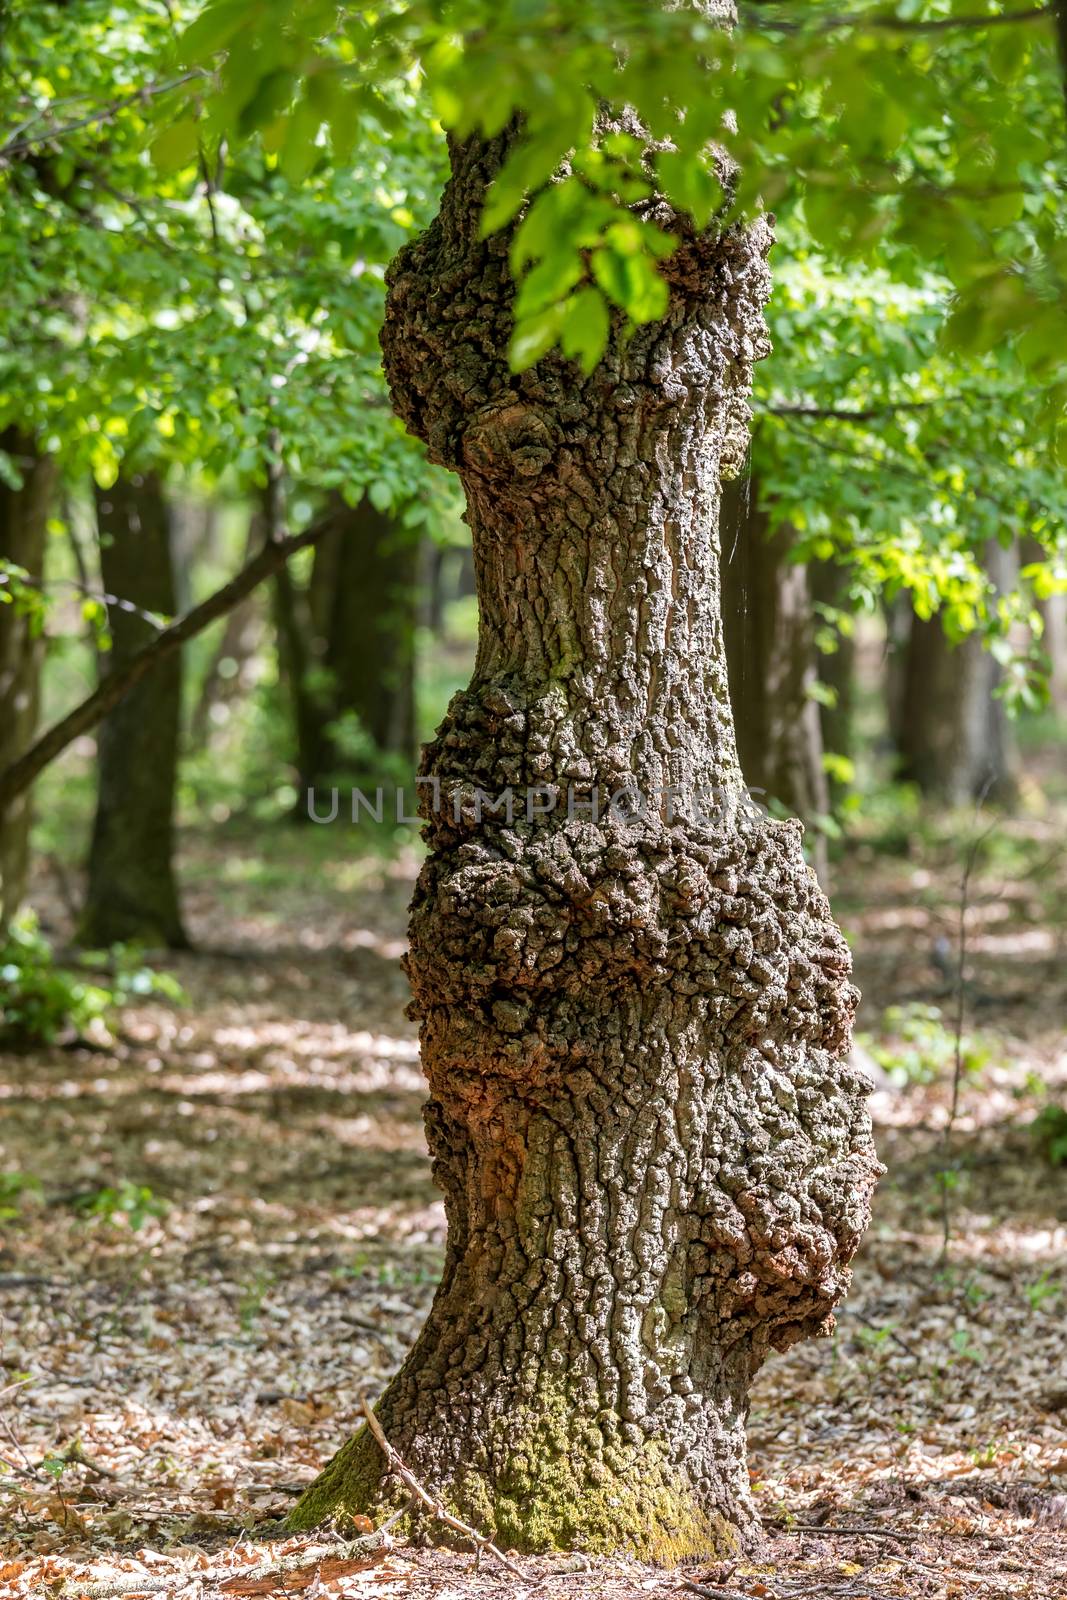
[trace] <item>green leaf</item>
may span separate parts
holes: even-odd
[[[152,142],[150,152],[155,165],[162,171],[175,171],[196,162],[199,146],[199,132],[197,123],[191,118],[183,118],[163,129]]]
[[[560,331],[562,312],[560,307],[554,306],[520,322],[516,322],[510,342],[509,357],[512,370],[519,372],[529,369],[556,344]]]
[[[225,47],[242,26],[248,23],[249,8],[245,0],[220,0],[217,4],[208,6],[180,36],[177,47],[178,59],[185,65],[195,65],[212,56]]]
[[[560,335],[560,344],[564,355],[578,361],[587,376],[594,370],[606,348],[610,331],[610,313],[603,295],[590,285],[581,289],[566,301]]]
[[[718,178],[699,156],[680,151],[669,151],[660,154],[657,160],[657,170],[666,194],[677,208],[690,214],[697,228],[704,229],[723,202],[723,190]]]

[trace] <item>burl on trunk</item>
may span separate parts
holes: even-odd
[[[721,476],[737,472],[746,451],[751,363],[766,350],[767,224],[697,235],[669,215],[684,241],[665,269],[672,293],[667,317],[625,339],[619,328],[592,376],[554,354],[520,377],[507,367],[512,295],[505,236],[479,238],[479,211],[502,145],[458,143],[439,218],[393,265],[383,346],[395,404],[405,423],[465,483],[482,621],[474,680],[454,700],[422,768],[441,790],[424,789],[430,851],[412,903],[409,969],[430,1092],[426,1119],[436,1178],[446,1197],[449,1239],[443,1279],[422,1336],[377,1406],[383,1429],[411,1467],[459,1513],[508,1547],[623,1550],[662,1561],[735,1548],[757,1529],[745,1460],[746,1391],[767,1353],[828,1329],[867,1218],[876,1169],[862,1079],[846,1063],[854,1004],[848,951],[801,851],[800,825],[768,822],[744,798],[731,721],[720,616],[717,526]],[[366,1428],[342,1449],[294,1510],[296,1526],[389,1504],[396,1494]],[[480,803],[512,789],[514,818]]]

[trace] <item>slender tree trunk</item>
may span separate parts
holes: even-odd
[[[39,454],[33,441],[12,427],[0,434],[0,450],[12,458],[23,482],[16,490],[0,480],[0,557],[26,570],[37,581],[43,574],[47,522],[56,481],[54,459]],[[37,723],[44,640],[29,614],[15,602],[0,603],[0,771],[18,757],[33,738]],[[24,895],[28,868],[32,796],[25,791],[0,811],[0,937],[18,908]]]
[[[333,683],[337,711],[353,710],[380,750],[413,765],[416,753],[415,710],[415,639],[419,591],[419,548],[413,534],[379,511],[365,498],[355,509],[345,508],[340,524],[337,570],[324,660]]]
[[[279,675],[290,710],[299,798],[293,814],[300,819],[305,815],[303,798],[307,789],[324,770],[329,714],[324,693],[314,685],[312,676],[313,644],[306,594],[297,586],[289,569],[283,567],[274,578],[273,594],[278,653]],[[323,537],[328,543],[333,531]]]
[[[375,509],[366,497],[353,509],[338,498],[332,510],[330,530],[318,544],[307,594],[297,594],[289,579],[288,599],[279,613],[285,675],[290,687],[297,729],[302,814],[305,793],[352,767],[352,760],[329,730],[347,714],[354,715],[378,751],[413,768],[416,754],[415,703],[415,642],[420,585],[418,540],[406,529]]]
[[[1054,594],[1042,606],[1046,628],[1046,648],[1051,662],[1050,677],[1050,691],[1053,707],[1063,716],[1067,715],[1067,594]]]
[[[717,523],[721,476],[737,473],[746,453],[752,356],[765,350],[768,226],[688,237],[664,269],[672,294],[666,319],[625,339],[618,328],[592,377],[553,353],[520,377],[507,367],[512,292],[507,233],[480,239],[480,206],[505,142],[457,144],[439,219],[392,266],[382,348],[399,415],[464,482],[477,572],[481,632],[475,671],[425,753],[428,854],[412,904],[409,967],[430,1093],[425,1122],[450,1225],[444,1277],[420,1339],[377,1407],[383,1428],[412,1467],[468,1519],[515,1548],[629,1549],[662,1561],[733,1548],[756,1531],[743,1439],[749,1383],[769,1352],[828,1329],[864,1225],[876,1169],[861,1081],[846,1063],[855,996],[847,948],[801,850],[799,823],[766,822],[745,800],[731,722],[719,603]],[[389,1502],[393,1487],[366,1428],[345,1446],[294,1511],[297,1526]],[[478,805],[511,789],[514,818]]]
[[[917,785],[924,797],[948,805],[965,805],[981,798],[1008,807],[1017,799],[1017,752],[1013,732],[1002,701],[994,694],[1000,679],[1000,667],[975,635],[954,645],[945,634],[939,615],[927,620],[912,616],[903,665],[897,744],[901,776]],[[1000,591],[1010,587],[1013,580],[1009,553],[996,546],[988,551],[989,572]]]
[[[444,583],[446,562],[448,552],[445,546],[433,540],[424,540],[420,549],[420,621],[438,641],[443,636],[445,593]]]
[[[831,691],[831,699],[818,702],[824,752],[851,760],[854,750],[853,718],[856,657],[854,636],[836,629],[836,647],[831,651],[816,651],[816,671],[819,681]],[[829,561],[815,561],[807,569],[812,601],[840,611],[848,608],[846,576],[841,566]],[[831,802],[848,787],[830,776],[829,783]]]
[[[819,709],[812,692],[816,679],[813,612],[805,567],[789,560],[793,537],[789,526],[781,526],[770,536],[770,516],[760,503],[758,479],[744,476],[724,486],[722,510],[722,613],[732,709],[739,757],[746,783],[761,804],[780,807],[810,823],[829,811],[829,789],[822,762],[823,750]],[[821,880],[827,875],[825,836],[814,829],[808,838],[812,859]]]
[[[178,948],[186,946],[173,867],[175,793],[182,679],[181,655],[175,652],[138,683],[103,720],[98,733],[98,785],[96,813],[89,857],[87,895],[79,932],[80,941],[92,945],[132,942]],[[138,610],[171,618],[175,609],[175,586],[170,537],[170,514],[162,489],[154,476],[120,477],[112,488],[95,492],[105,591],[138,609],[108,605],[112,647],[103,663],[104,674],[115,671],[156,634],[152,624]]]

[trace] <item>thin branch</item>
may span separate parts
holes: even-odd
[[[927,410],[944,403],[949,397],[942,397],[925,401],[895,403],[880,407],[856,408],[825,407],[805,405],[772,405],[764,408],[765,414],[839,420],[851,422],[864,422],[876,420],[902,412]]]
[[[388,1530],[403,1512],[398,1512],[378,1530],[342,1543],[309,1545],[288,1555],[270,1559],[252,1566],[221,1568],[195,1574],[200,1583],[224,1588],[320,1564],[324,1561],[347,1562],[386,1552],[391,1546]],[[165,1575],[120,1574],[109,1580],[87,1583],[82,1580],[66,1579],[58,1593],[74,1595],[79,1600],[114,1600],[129,1594],[160,1594],[188,1580],[194,1575],[171,1571]]]
[[[286,562],[290,556],[320,540],[331,524],[331,518],[323,518],[301,533],[264,546],[231,580],[175,621],[130,657],[123,667],[110,673],[87,698],[37,739],[20,757],[0,773],[0,814],[31,785],[48,764],[76,738],[94,728],[148,672],[223,615]]]
[[[151,612],[140,607],[133,602],[114,594],[98,590],[82,579],[58,578],[48,580],[28,574],[18,578],[21,588],[31,589],[43,595],[56,588],[69,588],[86,598],[103,604],[109,609],[117,609],[136,616],[157,630],[165,629],[168,620],[160,614]],[[9,585],[12,581],[8,574],[0,573],[0,586]]]
[[[378,1420],[365,1397],[361,1396],[361,1407],[369,1429],[387,1461],[390,1469],[418,1501],[439,1520],[471,1541],[480,1553],[489,1553],[514,1576],[525,1581],[526,1575],[491,1540],[447,1511],[439,1499],[433,1497],[420,1483],[387,1439]]]
[[[51,128],[29,137],[13,137],[0,147],[0,160],[29,153],[40,145],[52,142],[80,129],[112,120],[130,106],[163,94],[206,75],[203,69],[198,68],[163,83],[146,85],[81,118]]]
[[[956,30],[983,30],[994,26],[1022,24],[1044,20],[1056,14],[1057,4],[1051,3],[1039,7],[989,14],[973,14],[934,19],[917,19],[901,17],[891,13],[845,14],[821,18],[813,17],[809,23],[775,18],[759,18],[761,25],[779,32],[799,33],[814,26],[815,31],[824,32],[846,27],[874,29],[907,34],[933,34]]]

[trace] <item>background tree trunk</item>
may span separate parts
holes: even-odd
[[[326,646],[323,661],[333,685],[335,716],[347,710],[355,713],[379,750],[413,766],[416,753],[415,700],[415,633],[418,617],[419,581],[419,549],[417,537],[389,516],[376,510],[366,496],[357,507],[339,506],[332,546],[316,553],[332,571],[330,602],[323,617]]]
[[[789,560],[794,535],[788,526],[779,527],[769,538],[770,518],[759,499],[759,483],[755,477],[742,477],[724,486],[722,509],[722,610],[731,702],[738,752],[745,780],[761,805],[777,805],[810,824],[829,812],[829,788],[822,761],[823,749],[819,707],[813,693],[816,677],[813,611],[805,567]],[[808,849],[819,878],[826,881],[826,836],[815,826],[808,831]]]
[[[43,575],[47,523],[56,483],[54,459],[39,454],[33,441],[12,427],[0,433],[0,449],[11,458],[23,481],[17,490],[0,479],[0,557],[22,567],[38,582]],[[37,725],[41,668],[44,650],[44,636],[36,631],[30,616],[14,603],[0,603],[0,771],[17,758],[31,741]],[[32,796],[24,792],[0,813],[0,937],[18,908],[25,892],[28,867]]]
[[[819,682],[832,692],[832,699],[819,701],[819,714],[824,752],[851,760],[854,753],[854,734],[853,729],[856,653],[854,636],[837,629],[836,648],[828,652],[816,651],[815,667]],[[807,570],[811,601],[840,611],[850,610],[845,569],[831,561],[818,560],[810,563]],[[828,781],[831,804],[847,786],[839,783],[831,776]]]
[[[416,755],[416,633],[420,588],[419,542],[413,533],[373,507],[366,497],[354,509],[337,497],[331,509],[329,530],[317,545],[311,578],[306,593],[297,592],[288,573],[280,575],[278,615],[283,671],[291,696],[297,734],[300,799],[298,814],[305,815],[306,791],[346,773],[367,778],[367,761],[356,764],[330,728],[347,714],[354,715],[377,751],[413,769]]]
[[[1002,700],[994,696],[1002,671],[976,635],[953,645],[945,634],[939,615],[927,620],[912,616],[903,662],[897,742],[901,776],[917,784],[924,797],[950,805],[965,805],[981,798],[1003,806],[1013,805],[1018,795],[1017,752],[1013,731]],[[1012,585],[1014,564],[1011,555],[996,544],[987,551],[987,567],[999,591]]]
[[[157,665],[104,719],[98,732],[97,803],[88,866],[88,885],[78,938],[85,944],[105,946],[121,941],[177,948],[186,947],[173,866],[175,792],[181,704],[182,668],[180,652]],[[138,608],[132,611],[120,603],[107,606],[113,647],[101,663],[104,674],[118,669],[157,632],[139,610],[171,618],[176,605],[168,507],[160,483],[151,475],[120,477],[110,489],[96,491],[102,574],[107,593]]]
[[[688,236],[664,268],[672,298],[664,321],[615,337],[590,378],[554,353],[519,377],[507,365],[512,295],[507,232],[480,238],[481,203],[506,142],[457,144],[439,219],[393,263],[382,346],[399,415],[464,482],[477,571],[481,631],[473,682],[454,699],[422,770],[440,783],[440,810],[427,801],[428,856],[412,904],[409,969],[430,1092],[426,1127],[450,1222],[444,1277],[420,1339],[377,1407],[385,1432],[421,1477],[505,1546],[633,1550],[664,1561],[733,1548],[756,1531],[743,1441],[748,1384],[769,1351],[826,1329],[864,1225],[876,1168],[861,1080],[846,1063],[854,1002],[848,952],[801,851],[799,824],[766,822],[745,800],[731,724],[719,605],[717,522],[721,477],[737,473],[746,455],[752,354],[765,350],[768,226]],[[341,1451],[293,1512],[297,1526],[389,1502],[393,1488],[366,1428]],[[478,793],[512,788],[519,810],[479,815]],[[605,802],[620,791],[647,804],[631,821]]]

